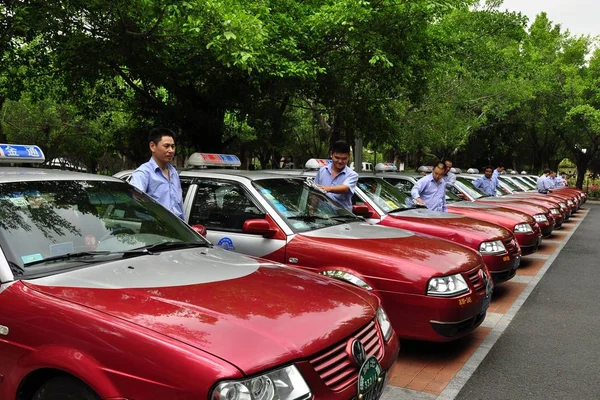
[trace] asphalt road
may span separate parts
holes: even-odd
[[[590,211],[494,346],[462,389],[456,398],[460,400],[487,399],[600,399],[600,205],[584,204]]]

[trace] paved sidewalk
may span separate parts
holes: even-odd
[[[600,399],[598,380],[600,373],[600,319],[598,313],[600,302],[600,205],[586,203],[584,207],[590,211],[567,243],[504,332],[460,392],[456,398],[462,400],[486,399]]]
[[[586,217],[589,211],[587,207],[579,212],[558,231],[553,232],[552,236],[546,239],[537,253],[524,257],[515,277],[511,281],[497,286],[485,322],[473,333],[451,343],[431,343],[411,341],[402,341],[402,349],[394,368],[390,373],[390,381],[382,400],[427,399],[450,400],[455,398],[504,332],[518,311],[580,224]]]

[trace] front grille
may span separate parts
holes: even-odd
[[[466,276],[469,282],[470,281],[475,291],[484,293],[486,288],[486,284],[484,280],[482,278],[480,271],[482,270],[482,266],[479,266],[467,272]]]
[[[340,342],[311,359],[310,363],[328,387],[334,391],[339,391],[353,384],[357,381],[358,369],[354,364],[347,353],[346,349],[348,342],[351,338],[357,338],[364,346],[368,357],[375,355],[380,362],[383,356],[383,343],[382,336],[374,320],[350,337]]]
[[[518,247],[516,242],[513,237],[503,240],[503,243],[509,255],[515,256],[518,255]]]

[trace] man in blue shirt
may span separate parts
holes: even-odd
[[[331,152],[332,163],[320,168],[314,180],[316,185],[327,194],[327,196],[336,201],[346,209],[352,211],[352,197],[354,193],[358,179],[358,174],[353,170],[347,166],[350,156],[350,146],[344,141],[336,141],[333,145]]]
[[[561,172],[559,176],[556,177],[556,187],[567,187],[568,185],[568,183],[566,178],[566,174],[563,170],[563,172]]]
[[[538,192],[541,193],[545,194],[549,193],[552,187],[549,177],[551,171],[549,169],[545,169],[547,170],[544,170],[544,174],[538,178],[536,184]]]
[[[445,173],[443,177],[447,184],[454,184],[456,181],[456,175],[452,172],[451,171],[453,165],[452,161],[446,158],[445,160],[444,158]]]
[[[438,162],[434,168],[431,174],[420,179],[413,187],[411,191],[411,196],[417,205],[426,206],[429,210],[446,212],[447,210],[445,191],[447,182],[443,178],[446,171],[445,166],[443,162]]]
[[[497,166],[498,167],[494,170],[491,178],[492,180],[495,184],[495,189],[497,188],[499,180],[499,175],[503,173],[505,169],[503,163],[498,163]]]
[[[490,196],[496,196],[496,192],[498,179],[497,176],[495,181],[493,178],[493,170],[491,166],[489,166],[484,168],[484,175],[476,179],[473,184],[477,188],[484,193]]]
[[[174,214],[184,220],[182,192],[179,176],[175,168],[172,164],[175,153],[174,133],[170,130],[165,128],[155,128],[150,132],[149,139],[149,145],[152,155],[149,161],[143,164],[134,171],[131,177],[130,183],[141,191],[146,193]]]

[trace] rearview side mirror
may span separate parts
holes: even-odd
[[[371,217],[373,213],[369,210],[368,206],[364,205],[353,205],[352,210],[353,214],[366,218],[367,218]]]
[[[197,232],[199,234],[204,237],[206,237],[207,233],[207,230],[205,226],[200,224],[196,224],[191,226],[193,230]]]
[[[276,229],[272,228],[269,222],[265,219],[249,219],[244,222],[242,229],[243,234],[244,233],[260,235],[267,238],[272,237],[277,233]]]

